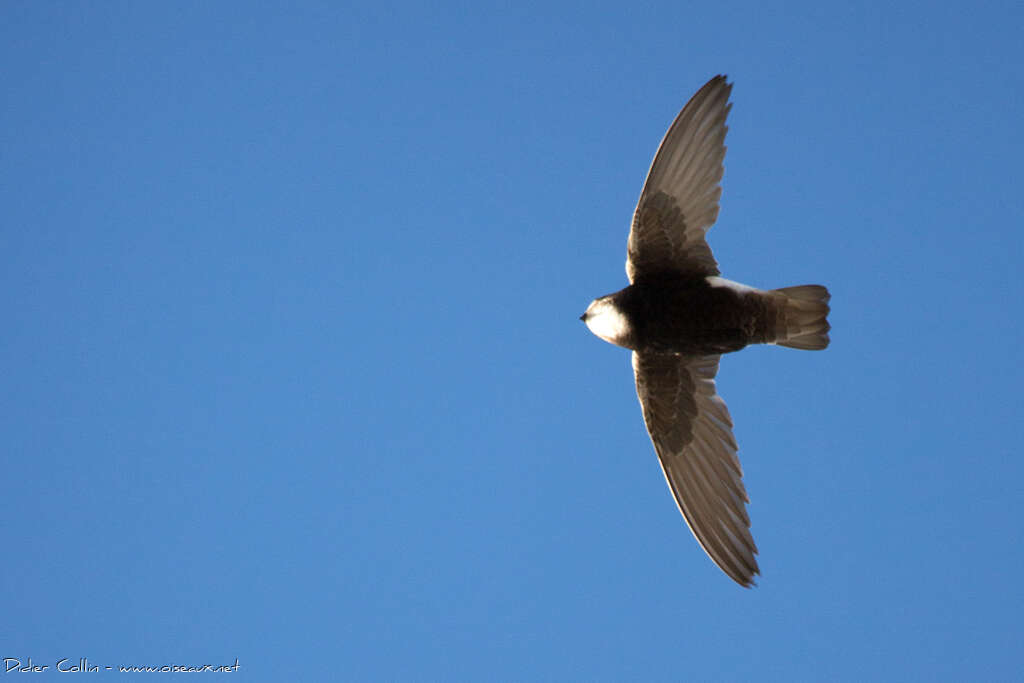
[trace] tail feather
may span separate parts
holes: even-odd
[[[804,285],[771,290],[769,294],[776,295],[779,305],[777,309],[777,335],[775,343],[781,346],[807,350],[821,350],[828,346],[830,340],[828,334],[830,327],[827,318],[830,308],[828,304],[831,296],[825,287],[818,285]]]

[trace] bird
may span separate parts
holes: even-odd
[[[724,279],[705,237],[718,216],[726,148],[725,141],[732,86],[724,75],[716,75],[698,90],[674,119],[656,151],[634,213],[627,246],[627,287],[592,301],[581,318],[592,333],[610,343],[631,350],[636,389],[645,425],[678,508],[698,543],[717,566],[739,585],[750,588],[760,571],[747,508],[748,502],[730,412],[715,388],[720,357],[753,344],[771,344],[803,350],[824,350],[829,344],[830,291],[818,284],[764,290]]]

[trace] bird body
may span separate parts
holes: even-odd
[[[810,350],[821,350],[828,346],[829,292],[819,284],[762,290],[723,279],[704,236],[718,216],[731,86],[722,75],[714,77],[694,95],[672,123],[653,160],[635,212],[628,241],[626,270],[630,285],[593,301],[581,318],[597,337],[631,350],[637,391],[646,425],[670,490],[691,531],[712,560],[737,583],[749,587],[759,570],[746,507],[747,497],[728,408],[716,392],[715,382],[720,356],[758,342]]]
[[[597,335],[612,343],[635,351],[692,355],[720,354],[737,351],[752,343],[778,343],[791,346],[791,336],[803,338],[817,337],[819,343],[827,343],[820,337],[825,331],[828,308],[823,302],[816,306],[810,301],[805,315],[800,308],[805,302],[777,291],[764,291],[718,277],[680,272],[663,272],[640,279],[620,291],[595,300],[582,318]],[[606,323],[601,316],[611,316],[612,312],[626,322]],[[823,287],[811,293],[819,300],[828,295]],[[804,325],[794,326],[794,321],[802,321]]]

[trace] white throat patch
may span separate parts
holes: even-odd
[[[621,346],[627,340],[631,332],[628,320],[609,300],[596,300],[591,303],[586,312],[585,323],[592,333],[607,342]]]

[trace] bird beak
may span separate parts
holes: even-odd
[[[586,312],[579,317],[580,320],[585,322],[587,317],[587,316]]]

